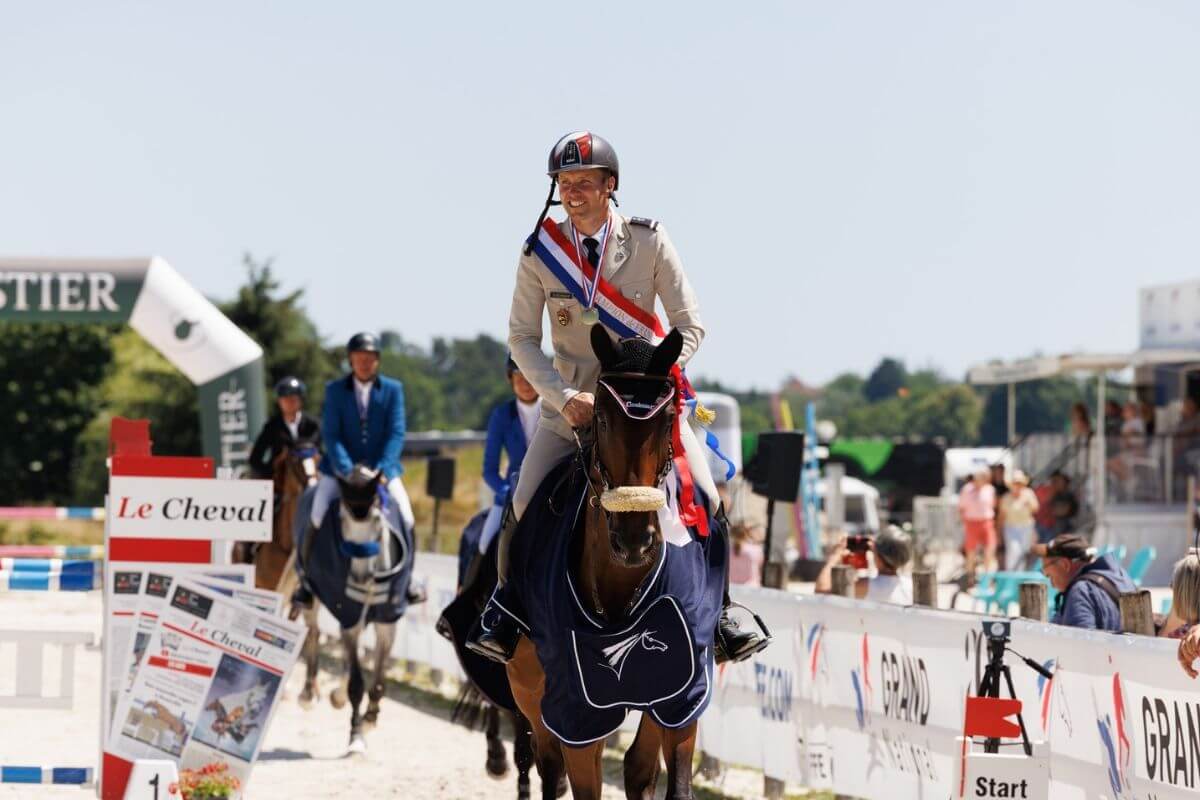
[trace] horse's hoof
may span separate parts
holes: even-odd
[[[507,760],[502,754],[498,759],[488,758],[485,764],[485,769],[488,776],[495,780],[503,780],[508,774],[509,769]]]
[[[319,699],[319,695],[316,691],[310,690],[306,688],[298,697],[298,703],[303,710],[307,711],[311,710]]]
[[[348,703],[348,694],[345,688],[340,686],[333,690],[330,695],[330,702],[335,709],[341,709]]]
[[[368,732],[376,728],[378,715],[377,713],[373,714],[369,712],[364,715],[363,722],[364,729]]]
[[[362,735],[354,735],[351,738],[347,753],[350,756],[365,756],[367,752],[367,745],[365,739]]]

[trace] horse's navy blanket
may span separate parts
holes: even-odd
[[[608,623],[594,615],[590,599],[582,596],[571,575],[570,551],[573,540],[583,535],[583,505],[587,496],[587,481],[574,460],[550,474],[521,520],[511,546],[512,579],[504,592],[512,607],[505,609],[530,634],[547,678],[541,717],[548,728],[567,745],[580,746],[605,738],[620,727],[629,709],[642,709],[663,727],[679,728],[697,719],[709,703],[713,673],[713,637],[721,609],[726,577],[727,543],[723,527],[713,524],[714,535],[702,538],[693,533],[685,545],[662,543],[659,558],[635,596],[631,609],[623,618]]]
[[[396,510],[390,507],[385,514],[387,525],[379,547],[373,579],[361,582],[355,581],[350,574],[354,545],[345,541],[341,534],[340,504],[331,504],[316,534],[308,560],[302,565],[297,559],[297,569],[308,587],[344,628],[351,628],[362,622],[393,623],[403,615],[408,605],[407,595],[412,575],[415,549],[412,530],[405,530]],[[301,498],[296,514],[296,554],[303,553],[303,537],[306,530],[315,491],[310,488]],[[364,603],[370,598],[370,605],[364,617]]]

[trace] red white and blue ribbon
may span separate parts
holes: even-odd
[[[531,242],[533,252],[569,292],[587,308],[589,300],[585,287],[589,282],[596,285],[594,304],[602,324],[621,338],[639,337],[657,345],[667,334],[656,315],[641,308],[622,295],[582,258],[553,220],[547,219]],[[694,391],[677,364],[670,373],[676,385],[675,401],[677,414],[673,432],[674,467],[680,483],[680,517],[687,526],[696,528],[702,537],[709,534],[707,511],[696,501],[694,480],[688,467],[686,454],[682,443],[680,426],[684,417],[684,407],[687,399],[694,396]]]
[[[584,294],[584,308],[593,308],[598,287],[598,280],[602,269],[597,269],[594,276],[583,284]],[[611,213],[605,225],[603,238],[600,247],[597,262],[599,266],[603,264],[612,227]],[[572,223],[571,227],[575,249],[577,263],[582,264],[589,263],[582,257],[581,246],[581,240],[578,231]]]

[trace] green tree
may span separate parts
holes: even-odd
[[[0,505],[33,502],[71,502],[72,474],[76,472],[75,441],[94,414],[99,402],[99,387],[112,356],[112,328],[106,326],[50,323],[6,323],[0,329],[0,417],[7,422],[0,452],[0,473],[6,478],[0,484]]]
[[[490,410],[499,400],[509,397],[511,392],[504,367],[507,351],[507,345],[482,333],[471,339],[450,339],[434,338],[432,345],[430,359],[442,389],[444,401],[444,427],[448,429],[481,429],[485,427]]]
[[[220,304],[221,310],[240,328],[254,339],[263,349],[269,397],[273,397],[273,386],[278,380],[290,375],[300,378],[309,388],[308,406],[318,414],[323,394],[324,383],[336,375],[337,365],[331,352],[322,347],[319,332],[302,305],[303,290],[299,289],[285,294],[281,292],[281,284],[273,271],[273,259],[258,262],[248,253],[242,257],[248,278],[232,301]]]
[[[869,375],[863,388],[863,393],[867,400],[874,403],[891,397],[895,397],[901,388],[907,385],[908,376],[905,366],[901,361],[885,356]]]
[[[951,445],[963,445],[974,444],[978,439],[983,404],[971,388],[962,384],[953,384],[940,387],[913,399],[906,421],[908,433],[929,439],[942,437]]]

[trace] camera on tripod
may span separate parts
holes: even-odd
[[[1021,656],[1008,648],[1011,637],[1011,620],[990,620],[984,619],[981,624],[988,647],[988,659],[979,688],[978,697],[998,699],[1001,694],[1001,679],[1004,679],[1009,699],[1017,699],[1009,668],[1004,662],[1004,652],[1013,652],[1029,667],[1047,679],[1052,679],[1053,675],[1034,660]],[[1027,756],[1032,754],[1031,743],[1020,711],[1016,714],[1023,747]],[[999,753],[1000,740],[996,738],[987,738],[983,749],[987,753]]]

